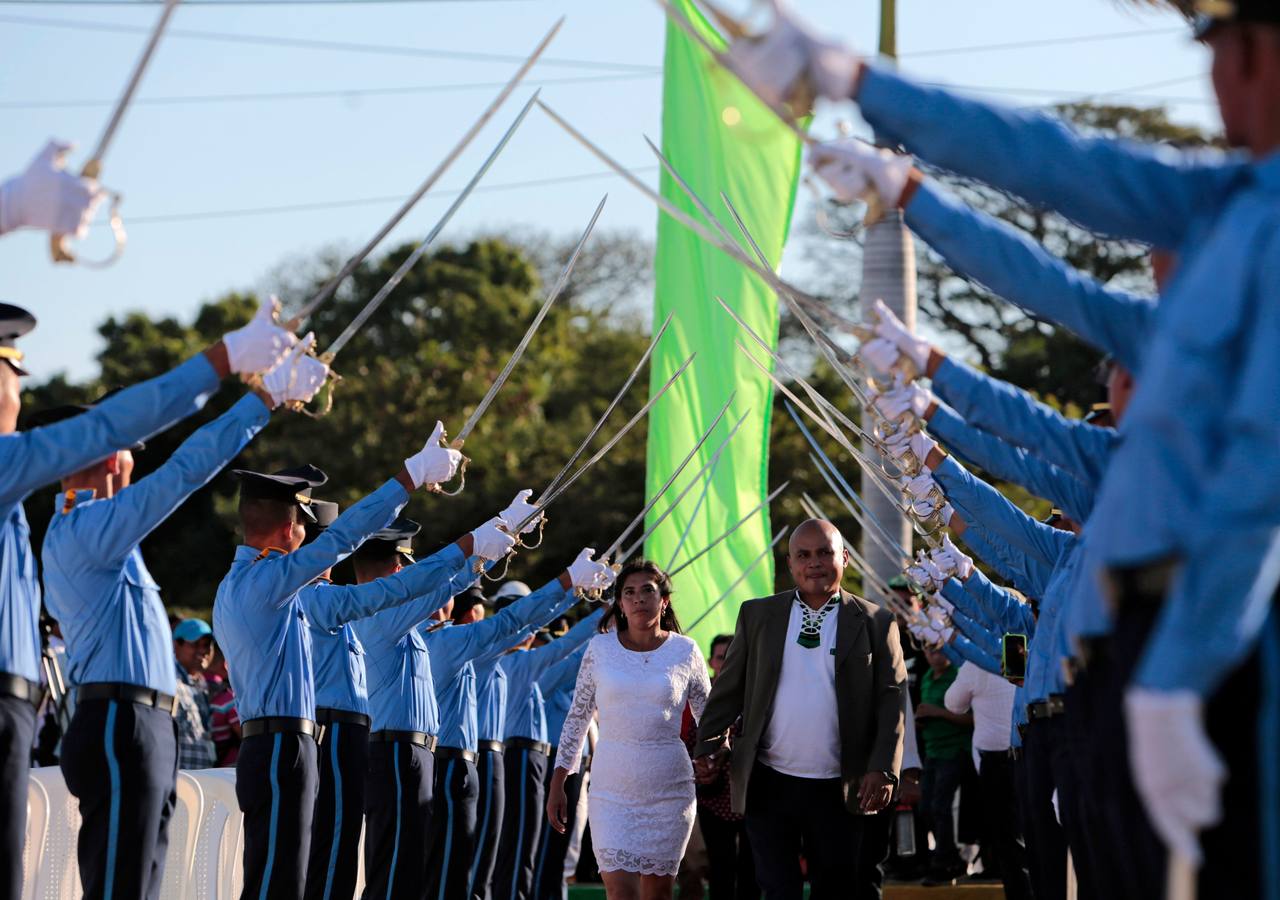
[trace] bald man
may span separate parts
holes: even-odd
[[[701,780],[716,772],[733,723],[742,718],[730,766],[733,811],[745,815],[759,882],[768,900],[799,900],[804,890],[799,855],[807,857],[812,900],[847,896],[855,877],[864,814],[887,807],[897,782],[903,749],[905,670],[896,622],[890,612],[841,588],[849,557],[839,532],[828,522],[810,519],[801,524],[791,535],[787,560],[795,589],[744,603],[740,610],[734,637],[699,726],[695,765]]]

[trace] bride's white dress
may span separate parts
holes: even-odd
[[[683,712],[687,701],[696,720],[701,717],[710,687],[705,661],[696,642],[673,632],[659,648],[645,653],[629,650],[621,644],[615,631],[598,635],[589,643],[578,676],[573,700],[559,743],[556,765],[574,773],[578,768],[582,747],[593,712],[599,711],[599,736],[592,762],[587,814],[599,870],[624,871],[655,875],[676,875],[691,833],[695,814],[695,785],[689,753],[680,736]]]

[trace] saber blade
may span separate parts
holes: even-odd
[[[702,490],[676,545],[669,560],[664,568],[669,570],[674,565],[675,561],[686,542],[702,505],[706,498],[714,479],[715,472],[722,457],[722,449],[712,457],[710,468],[705,477]]]
[[[761,502],[700,551],[676,568],[668,573],[669,577],[673,577],[712,550],[753,517],[757,513],[767,508],[775,498],[789,486],[789,481],[784,483],[776,489]]]
[[[631,386],[665,333],[672,320],[673,313],[669,313],[637,363],[602,415],[598,419],[587,436],[580,444],[546,489],[547,494],[554,491],[568,473],[573,465],[589,445]]]
[[[514,352],[479,404],[464,424],[454,441],[456,447],[462,445],[492,402],[519,360],[553,304],[565,287],[582,250],[594,228],[607,200],[606,194],[601,200],[554,285]]]
[[[732,391],[730,396],[709,426],[700,437],[694,446],[666,480],[627,527],[609,547],[600,559],[611,558],[635,528],[643,522],[646,515],[666,492],[709,438],[712,432],[723,418],[737,393]]]
[[[433,186],[462,153],[513,92],[537,61],[563,24],[565,18],[561,17],[544,36],[529,56],[466,132],[423,182],[361,250],[347,261],[337,275],[306,303],[294,318],[293,323],[299,323],[307,318],[336,291],[339,286]]]
[[[548,490],[535,506],[534,511],[514,529],[514,533],[519,533],[542,514],[543,510],[558,497],[620,441],[640,420],[644,418],[653,406],[687,370],[696,356],[696,352],[689,356],[669,379],[619,431],[601,448],[570,476],[564,479],[554,491]]]
[[[525,119],[537,97],[536,93],[520,112],[480,167],[437,222],[424,240],[415,248],[374,296],[364,306],[321,357],[330,362],[354,336],[422,257],[491,167]]]
[[[691,624],[685,629],[686,633],[691,631],[736,590],[736,589],[765,557],[769,555],[780,541],[788,532],[790,526],[786,526],[775,535],[768,548],[761,552],[743,571],[740,575],[720,597],[715,601]]]
[[[661,524],[671,515],[682,500],[698,482],[702,475],[715,467],[719,460],[723,451],[750,413],[750,409],[741,416],[728,435],[721,443],[710,459],[692,477],[689,482],[656,520],[627,548],[620,555],[620,559],[630,559]],[[696,515],[697,508],[692,515]]]

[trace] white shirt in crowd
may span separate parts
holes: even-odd
[[[975,766],[979,765],[978,751],[1007,751],[1010,747],[1010,725],[1016,688],[1005,679],[989,672],[970,662],[965,662],[958,671],[955,681],[948,689],[944,700],[946,708],[953,713],[962,714],[972,709],[974,718],[973,747]]]
[[[835,672],[835,649],[838,607],[828,613],[822,623],[819,647],[806,648],[797,643],[802,623],[801,602],[797,595],[791,607],[780,673],[771,716],[759,746],[758,759],[772,769],[796,777],[823,779],[838,778],[841,773],[841,749],[834,682]]]

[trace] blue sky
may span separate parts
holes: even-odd
[[[442,0],[430,3],[181,6],[106,160],[103,181],[124,193],[131,240],[124,260],[106,272],[51,265],[42,236],[22,233],[0,239],[0,299],[29,306],[42,325],[25,343],[34,375],[92,375],[99,343],[94,328],[106,315],[135,309],[184,315],[225,290],[268,286],[280,265],[331,246],[351,248],[364,241],[435,164],[515,67],[501,59],[445,58],[421,50],[524,56],[559,15],[568,19],[547,55],[560,63],[538,65],[527,84],[543,84],[543,97],[628,166],[652,166],[641,135],[659,136],[663,17],[651,0]],[[1215,128],[1217,121],[1206,84],[1207,58],[1173,15],[1138,11],[1111,0],[984,0],[980,3],[899,0],[899,49],[904,70],[1011,103],[1033,105],[1097,94],[1140,105],[1166,103],[1177,118]],[[6,123],[0,173],[18,172],[50,135],[78,142],[77,165],[94,141],[145,37],[125,29],[150,27],[159,7],[42,3],[0,3],[7,52],[0,57],[0,112]],[[567,234],[580,231],[603,190],[611,199],[600,226],[653,234],[657,214],[638,194],[611,177],[594,177],[603,168],[535,112],[449,227],[444,240],[496,228],[544,228]],[[879,4],[868,0],[794,0],[801,13],[858,49],[874,48]],[[532,90],[523,88],[442,180],[442,189],[459,187],[470,176]],[[389,238],[388,244],[424,235],[450,199],[428,196]],[[325,45],[291,46],[229,40],[232,35],[280,38]],[[84,244],[87,256],[105,249],[109,237],[100,229]],[[275,207],[305,207],[289,212],[250,212]]]

